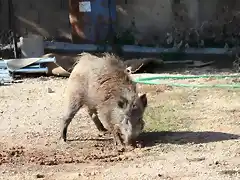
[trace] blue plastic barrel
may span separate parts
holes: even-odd
[[[72,27],[72,39],[73,43],[103,43],[110,40],[112,34],[115,30],[116,18],[116,0],[88,0],[90,1],[82,0],[69,0],[70,12],[70,20]]]

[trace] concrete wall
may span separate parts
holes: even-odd
[[[156,41],[169,31],[172,31],[172,27],[179,27],[183,28],[192,27],[196,27],[198,24],[199,4],[199,0],[182,0],[178,1],[168,0],[151,0],[147,1],[143,0],[129,0],[125,1],[121,0],[117,0],[118,25],[119,27],[118,29],[121,31],[130,27],[134,28],[137,40],[150,43],[156,39]]]
[[[234,15],[239,16],[238,11],[240,7],[240,1],[234,0],[227,0],[229,1],[221,0],[151,0],[147,1],[143,0],[117,0],[118,28],[119,32],[129,28],[134,29],[134,32],[137,43],[147,43],[152,44],[159,40],[164,38],[167,32],[172,32],[174,28],[181,30],[193,28],[198,28],[207,22],[212,22],[219,25],[222,25],[228,21],[232,20]]]
[[[8,15],[7,17],[8,13],[8,2],[5,0],[0,0],[0,24],[1,22],[0,27],[1,30],[5,30],[5,29],[7,30],[9,26],[8,23]]]
[[[164,38],[167,32],[172,32],[174,28],[182,30],[189,28],[201,27],[206,22],[212,21],[218,24],[224,24],[224,22],[231,20],[234,15],[239,16],[238,10],[240,9],[240,1],[234,0],[154,0],[116,0],[117,6],[117,31],[120,33],[129,28],[133,31],[137,43],[144,43],[153,44]],[[16,23],[17,30],[19,35],[23,35],[29,33],[35,33],[40,34],[47,38],[53,37],[58,39],[71,40],[71,28],[69,20],[68,0],[13,0],[16,18],[17,18]],[[0,20],[1,24],[0,29],[4,27],[8,27],[6,0],[0,0]]]
[[[18,34],[21,35],[32,33],[39,34],[46,38],[58,38],[59,40],[63,39],[66,41],[71,39],[71,27],[69,22],[69,18],[68,1],[66,0],[12,0],[13,2],[16,19],[16,29]],[[0,8],[0,20],[1,24],[0,29],[3,29],[3,27],[8,27],[8,11],[6,11],[7,5],[7,0],[1,0],[2,8]]]

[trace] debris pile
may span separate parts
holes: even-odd
[[[12,75],[15,73],[48,73],[48,67],[45,66],[46,63],[55,62],[56,62],[55,56],[51,58],[30,58],[14,59],[0,60],[0,85],[2,85],[13,82],[13,79],[11,75]]]

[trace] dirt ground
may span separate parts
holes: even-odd
[[[148,179],[189,180],[215,180],[240,179],[240,89],[192,88],[183,88],[161,85],[138,85],[141,92],[147,93],[149,100],[149,105],[145,114],[146,128],[141,138],[145,146],[128,152],[118,152],[113,145],[111,136],[101,136],[89,118],[84,108],[75,117],[69,127],[67,143],[63,143],[58,140],[59,136],[60,119],[64,108],[63,98],[67,79],[61,78],[42,77],[31,79],[24,79],[22,83],[14,84],[0,87],[0,179],[8,180],[30,180],[34,179],[59,180],[93,179],[122,180]],[[185,80],[185,83],[232,83],[232,79],[215,80],[211,79],[199,80]]]

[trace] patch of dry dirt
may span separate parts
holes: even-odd
[[[58,179],[133,179],[233,179],[239,179],[240,163],[240,143],[239,139],[240,131],[240,93],[235,91],[217,90],[212,89],[205,90],[183,89],[162,85],[158,86],[140,85],[139,87],[142,92],[147,92],[149,96],[149,106],[155,107],[157,102],[162,105],[166,102],[172,102],[176,109],[180,109],[175,102],[181,95],[182,111],[184,110],[183,119],[190,119],[194,122],[189,124],[188,130],[179,132],[149,132],[142,136],[146,147],[120,153],[113,145],[111,135],[100,135],[83,107],[69,126],[68,137],[69,141],[65,143],[59,141],[59,133],[60,121],[64,107],[63,99],[67,79],[57,78],[36,78],[34,79],[25,79],[23,83],[0,87],[0,179],[20,180],[45,179],[49,180]]]

